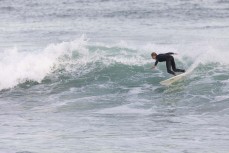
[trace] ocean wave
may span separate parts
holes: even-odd
[[[151,74],[157,77],[161,71],[152,72],[151,67],[154,63],[149,54],[154,50],[163,51],[167,50],[177,52],[179,55],[174,58],[176,58],[178,67],[182,67],[189,68],[193,70],[197,68],[200,65],[209,65],[209,63],[215,63],[216,66],[220,65],[221,66],[229,64],[228,60],[229,54],[223,52],[219,53],[213,48],[208,46],[204,48],[195,51],[195,47],[187,48],[187,51],[179,52],[178,49],[163,45],[146,45],[142,47],[135,47],[121,44],[113,45],[89,44],[87,39],[84,35],[78,39],[68,42],[64,42],[57,44],[49,44],[43,51],[37,52],[21,52],[16,48],[6,50],[0,53],[1,60],[0,63],[0,67],[2,71],[0,75],[0,90],[14,87],[20,84],[31,81],[40,83],[50,77],[56,76],[62,79],[66,78],[75,79],[84,77],[89,78],[102,78],[106,80],[121,80],[124,78],[130,78],[131,80],[132,75],[138,75],[143,74],[147,75]],[[165,66],[159,63],[159,67],[166,73]],[[194,48],[194,51],[189,51]]]

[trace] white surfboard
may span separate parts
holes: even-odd
[[[160,82],[161,86],[162,85],[168,86],[177,81],[180,80],[185,77],[188,73],[186,72],[181,74],[180,74],[176,76],[170,78],[166,80]]]

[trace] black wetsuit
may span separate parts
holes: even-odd
[[[159,62],[166,62],[167,72],[173,75],[176,75],[175,72],[185,72],[185,70],[179,69],[176,68],[176,66],[173,56],[171,55],[175,53],[170,52],[168,53],[162,54],[158,54],[156,57],[155,67],[158,63]],[[172,66],[173,72],[171,69]]]

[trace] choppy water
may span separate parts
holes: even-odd
[[[159,0],[146,0],[142,1],[132,0],[121,1],[117,0],[61,0],[57,2],[52,0],[39,0],[34,1],[20,0],[7,1],[1,0],[0,5],[0,111],[0,152],[15,153],[74,153],[78,152],[93,153],[178,153],[227,153],[229,149],[229,103],[229,52],[229,1],[225,0],[200,1],[178,0],[171,1]],[[165,63],[159,63],[156,70],[150,69],[154,63],[150,56],[152,51],[162,52],[176,52],[177,67],[188,69],[193,68],[192,73],[183,80],[168,87],[161,86],[159,82],[170,77],[166,72]]]

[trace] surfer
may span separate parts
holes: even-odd
[[[158,62],[166,62],[167,72],[175,76],[176,75],[175,72],[183,72],[184,74],[185,70],[179,69],[176,68],[176,63],[175,65],[174,57],[171,55],[176,54],[171,52],[163,54],[158,54],[157,56],[157,53],[153,52],[151,55],[152,58],[156,60],[154,66],[152,67],[153,69],[157,66]],[[171,69],[172,66],[173,72]]]

